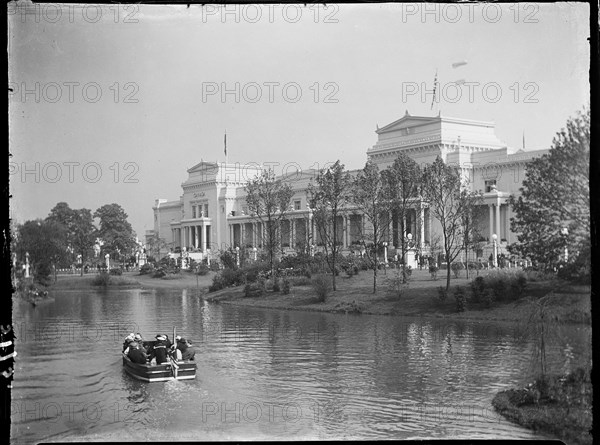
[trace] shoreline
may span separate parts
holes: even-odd
[[[268,291],[261,297],[244,297],[243,286],[231,287],[208,293],[214,272],[200,277],[190,273],[183,273],[175,279],[162,279],[130,272],[119,276],[110,276],[114,283],[108,285],[105,289],[114,290],[140,289],[144,291],[169,289],[174,290],[198,290],[202,299],[218,304],[269,309],[305,311],[310,312],[418,317],[462,321],[514,322],[520,310],[519,301],[513,302],[496,303],[489,308],[478,305],[463,312],[457,312],[454,298],[450,295],[444,303],[436,299],[437,289],[443,280],[432,281],[424,274],[410,281],[407,289],[400,297],[391,295],[386,292],[385,275],[381,275],[377,294],[373,294],[369,274],[363,273],[361,278],[340,277],[338,281],[338,291],[330,293],[325,302],[317,302],[311,286],[293,286],[289,294]],[[554,292],[562,310],[560,315],[561,321],[567,324],[576,324],[591,325],[590,291],[589,287],[563,286],[564,289],[557,289],[556,284],[544,282],[531,282],[528,289],[530,295],[540,296]],[[100,290],[104,287],[91,284],[96,274],[89,274],[82,277],[69,275],[58,277],[58,282],[48,287],[50,293],[57,291],[83,291],[92,289]],[[452,290],[458,285],[467,288],[470,281],[465,278],[452,279]]]

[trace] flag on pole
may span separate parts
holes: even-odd
[[[467,64],[467,61],[463,61],[465,60],[457,62],[456,62],[452,64],[452,68],[457,68],[459,67]]]
[[[436,73],[434,79],[433,92],[433,96],[432,101],[431,108],[432,110],[435,100],[436,96],[437,84],[437,77],[438,73],[436,68]]]
[[[224,155],[227,156],[227,141],[226,132],[225,130],[224,139]]]

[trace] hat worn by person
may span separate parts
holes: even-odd
[[[158,334],[155,338],[160,341],[165,341],[166,339],[166,337],[164,335]]]
[[[131,333],[126,337],[126,340],[134,340],[135,336],[135,334]]]
[[[134,338],[134,340],[139,341],[141,341],[142,340],[142,336],[140,334],[136,334]]]

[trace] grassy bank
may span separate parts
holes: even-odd
[[[507,390],[497,394],[491,403],[498,412],[510,420],[523,426],[534,430],[553,434],[570,444],[592,444],[592,437],[589,433],[592,427],[592,387],[589,372],[581,368],[566,376],[547,376],[543,378],[539,378],[533,383],[524,388]]]
[[[451,294],[444,302],[438,299],[438,288],[445,285],[445,279],[432,280],[428,272],[415,270],[408,286],[399,297],[388,291],[386,279],[392,277],[392,272],[388,271],[387,276],[381,272],[377,294],[372,292],[372,274],[362,271],[357,277],[337,277],[337,292],[331,292],[324,302],[319,302],[314,290],[310,284],[292,287],[288,296],[278,292],[268,292],[262,297],[244,297],[243,285],[210,293],[205,296],[208,300],[236,305],[294,310],[299,310],[386,315],[444,317],[475,320],[515,321],[515,314],[521,311],[518,302],[502,303],[495,303],[489,308],[483,304],[467,305],[467,311],[457,313],[455,298]],[[524,296],[540,297],[554,290],[553,297],[556,301],[556,309],[553,313],[562,321],[589,323],[590,316],[589,288],[566,288],[560,292],[553,281],[528,282]],[[466,295],[470,293],[469,286],[470,281],[463,277],[451,279],[452,290],[461,285]]]

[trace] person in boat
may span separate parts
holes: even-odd
[[[169,350],[166,336],[160,334],[155,337],[157,341],[154,345],[150,347],[149,360],[155,360],[155,363],[158,364],[164,363],[168,361],[168,350]]]
[[[138,343],[138,345],[142,351],[146,352],[146,346],[144,345],[144,341],[142,336],[140,333],[136,333],[134,339],[134,341]]]
[[[135,334],[131,333],[125,338],[123,345],[123,352],[126,353],[125,351],[127,350],[131,343],[132,342],[133,342],[135,338]]]
[[[193,361],[195,357],[195,351],[191,344],[184,338],[178,336],[176,339],[177,343],[177,350],[181,351],[181,359],[185,361]]]
[[[134,363],[141,364],[146,364],[147,358],[145,353],[141,344],[140,344],[135,341],[133,341],[129,346],[127,355],[130,360]]]

